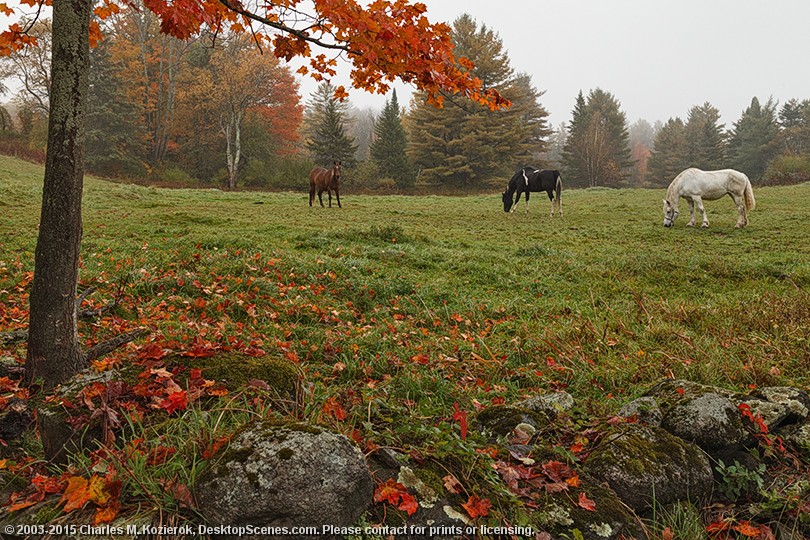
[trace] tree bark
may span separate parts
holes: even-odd
[[[41,217],[35,256],[35,268],[30,300],[29,334],[26,367],[26,379],[29,383],[41,379],[45,387],[49,388],[66,380],[87,366],[78,338],[76,296],[82,227],[81,206],[84,166],[85,112],[88,90],[89,50],[89,25],[92,0],[55,0],[53,4],[53,35],[51,71],[51,102]]]

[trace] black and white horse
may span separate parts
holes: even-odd
[[[525,193],[526,207],[528,213],[530,192],[546,192],[551,202],[551,216],[554,216],[555,202],[562,218],[563,214],[561,202],[562,181],[558,170],[538,170],[531,167],[523,167],[517,171],[509,181],[506,191],[503,192],[502,197],[505,212],[514,212],[517,208],[521,194]]]

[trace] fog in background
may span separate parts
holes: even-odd
[[[810,71],[807,67],[810,54],[810,3],[797,0],[762,2],[722,0],[682,0],[678,2],[623,0],[612,2],[601,0],[499,0],[421,0],[427,5],[429,20],[451,22],[464,12],[498,32],[507,50],[514,70],[529,73],[536,88],[545,92],[540,101],[549,112],[552,127],[569,120],[577,93],[599,87],[616,95],[630,124],[641,117],[651,122],[677,116],[685,118],[689,107],[708,101],[720,109],[725,126],[729,128],[756,95],[763,102],[772,96],[781,103],[791,98],[810,98]],[[381,108],[386,98],[351,89],[350,100],[357,107]],[[412,87],[396,85],[400,103],[409,103]],[[318,83],[301,79],[304,100]],[[348,84],[348,76],[334,79],[335,84]],[[349,73],[346,65],[341,74]]]

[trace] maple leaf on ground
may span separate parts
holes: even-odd
[[[339,421],[344,421],[348,416],[346,412],[337,400],[337,398],[333,396],[327,400],[324,404],[323,409],[324,413],[332,416]]]
[[[470,517],[474,519],[488,515],[492,503],[487,499],[481,499],[476,496],[470,496],[466,504],[461,505],[467,512]]]
[[[585,492],[580,492],[578,498],[578,506],[586,510],[591,511],[596,511],[596,505],[595,501],[591,500],[586,496]]]
[[[172,414],[176,411],[181,410],[185,410],[188,405],[188,397],[185,390],[180,390],[171,393],[163,400],[158,404],[161,408],[165,409],[168,414]]]
[[[759,526],[754,524],[749,521],[741,521],[734,525],[732,529],[747,537],[759,537],[762,532]]]
[[[408,493],[407,489],[403,484],[396,482],[393,478],[389,478],[385,483],[378,486],[374,493],[374,502],[386,502],[411,515],[416,512],[418,508],[418,504],[414,497]]]
[[[81,508],[88,502],[93,502],[100,506],[108,502],[110,497],[105,488],[105,479],[93,474],[89,480],[80,476],[73,476],[69,480],[59,504],[64,503],[63,512],[69,512]]]
[[[453,420],[458,422],[460,427],[461,435],[461,439],[466,439],[467,434],[468,430],[467,415],[466,411],[460,410],[458,403],[454,403],[454,407]]]

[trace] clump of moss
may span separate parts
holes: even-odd
[[[204,358],[182,359],[183,363],[189,367],[202,369],[205,378],[225,383],[229,388],[239,388],[244,386],[254,379],[266,382],[275,393],[282,397],[295,396],[298,379],[298,372],[294,364],[286,360],[270,356],[255,357],[231,352]]]

